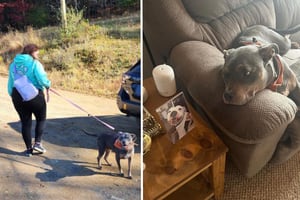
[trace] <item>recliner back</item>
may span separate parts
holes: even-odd
[[[219,50],[228,49],[239,33],[247,27],[254,25],[259,24],[274,28],[285,29],[292,27],[300,23],[300,13],[296,12],[300,9],[300,0],[234,0],[230,1],[226,0],[160,0],[143,0],[143,13],[144,35],[156,64],[166,63],[170,52],[173,47],[182,42],[187,41],[196,40],[205,42],[218,48]]]

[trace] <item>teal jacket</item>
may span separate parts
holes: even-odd
[[[35,87],[41,90],[45,88],[49,88],[51,84],[50,80],[48,80],[47,75],[42,64],[31,56],[27,54],[17,54],[13,61],[10,65],[9,67],[8,88],[8,92],[11,96],[14,85],[15,71],[15,66],[18,73],[25,74]]]

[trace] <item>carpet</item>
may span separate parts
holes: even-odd
[[[222,196],[221,200],[296,200],[300,199],[300,152],[286,162],[281,164],[268,164],[257,174],[251,178],[247,178],[242,175],[234,165],[230,158],[226,159],[225,178],[224,193]]]

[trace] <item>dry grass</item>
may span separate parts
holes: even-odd
[[[140,58],[140,25],[139,12],[132,15],[124,17],[117,17],[112,19],[95,21],[91,23],[76,18],[80,18],[80,16],[75,16],[76,23],[73,24],[69,32],[62,32],[59,27],[48,27],[38,30],[30,28],[25,32],[10,32],[0,36],[0,67],[0,73],[7,73],[8,64],[16,53],[20,52],[22,45],[29,43],[35,43],[42,47],[40,54],[40,60],[44,65],[49,77],[52,82],[52,87],[72,91],[100,96],[115,97],[119,89],[120,84],[121,74],[124,72]]]
[[[30,27],[29,27],[25,33],[23,33],[16,31],[12,31],[6,34],[0,35],[0,48],[1,60],[0,58],[1,63],[0,64],[6,64],[11,61],[11,60],[16,54],[21,52],[24,45],[24,44],[33,43],[43,46],[44,43],[42,39],[35,33],[37,32]],[[3,72],[3,70],[1,67],[0,71]],[[7,67],[6,69],[5,67],[4,72],[6,72]]]

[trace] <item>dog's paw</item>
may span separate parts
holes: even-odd
[[[132,179],[132,176],[131,175],[126,178],[131,179]]]
[[[98,166],[98,169],[101,170],[102,168],[102,166]]]

